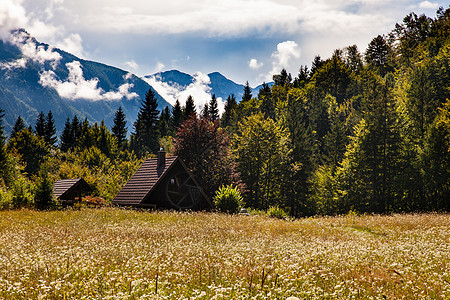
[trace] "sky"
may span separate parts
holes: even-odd
[[[356,44],[362,54],[371,40],[379,34],[388,34],[409,12],[435,17],[438,6],[449,6],[445,2],[405,0],[280,0],[276,1],[270,0],[168,0],[164,1],[142,0],[0,0],[0,39],[6,39],[10,29],[24,28],[39,41],[55,46],[80,57],[121,68],[139,76],[175,69],[191,74],[206,74],[217,71],[237,83],[244,84],[247,80],[252,87],[271,80],[273,74],[279,73],[283,67],[295,77],[301,65],[310,67],[314,56],[319,55],[323,58],[329,58],[335,49]],[[78,70],[76,65],[72,65],[74,72]]]

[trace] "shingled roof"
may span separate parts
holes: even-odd
[[[89,186],[83,178],[78,178],[74,179],[65,179],[57,180],[54,184],[53,191],[53,195],[59,200],[73,200],[75,199],[71,199],[73,194],[78,194],[77,192],[78,188],[81,191],[85,191],[90,188],[89,187]],[[70,199],[65,199],[68,198]]]
[[[162,187],[157,191],[159,185],[164,186],[174,173],[179,172],[180,169],[187,173],[190,178],[195,185],[203,198],[211,208],[212,205],[182,161],[176,156],[165,157],[165,152],[160,151],[158,154],[158,158],[150,158],[145,161],[112,201],[113,204],[135,206],[148,206],[149,198],[154,197],[161,198],[165,196],[161,194]],[[152,199],[151,203],[161,203],[161,199]]]

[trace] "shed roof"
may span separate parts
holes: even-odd
[[[158,158],[153,158],[147,159],[130,179],[114,199],[112,202],[117,204],[128,205],[139,205],[158,183],[172,166],[179,160],[177,156],[165,157],[165,163],[159,170],[157,167]]]
[[[65,194],[75,189],[80,186],[83,188],[88,187],[88,185],[84,179],[82,178],[78,178],[74,179],[63,179],[57,180],[54,184],[53,191],[53,195],[58,199],[59,199]]]

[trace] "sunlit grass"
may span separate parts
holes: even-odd
[[[210,213],[148,212],[116,209],[86,209],[79,211],[40,212],[25,210],[0,212],[0,299],[211,299],[285,299],[290,296],[309,299],[450,299],[450,214],[323,217],[288,221],[259,216],[234,216]]]

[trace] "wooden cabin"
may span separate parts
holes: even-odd
[[[83,178],[78,178],[74,179],[65,179],[57,180],[54,184],[53,190],[53,194],[62,205],[72,205],[76,202],[80,201],[83,196],[87,195],[91,192],[91,188],[86,182]]]
[[[191,173],[186,167],[182,160],[176,156],[166,156],[165,151],[159,151],[157,158],[152,158],[145,161],[113,200],[112,203],[118,205],[146,208],[186,210],[207,210],[213,207],[213,205],[203,191]]]

